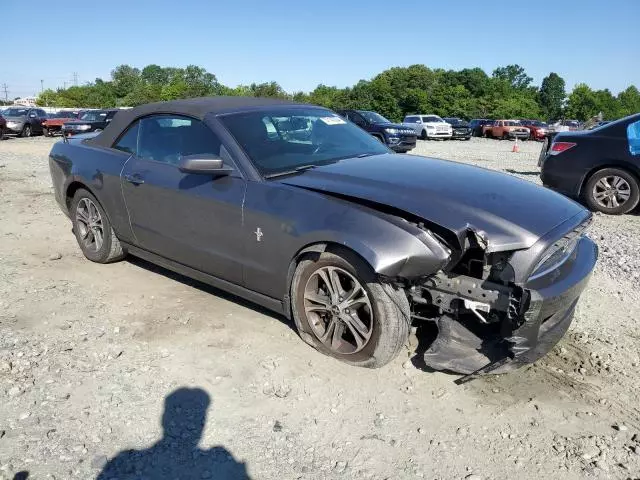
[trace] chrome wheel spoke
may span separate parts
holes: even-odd
[[[343,339],[342,339],[344,332],[344,324],[336,321],[335,324],[331,341],[331,347],[335,350],[339,348],[342,343]]]
[[[367,339],[368,341],[368,335],[369,333],[367,328],[360,320],[356,315],[350,315],[344,314],[340,317],[351,333],[359,349],[363,347]]]
[[[606,192],[601,191],[599,192],[595,192],[594,194],[594,198],[597,200],[603,200],[608,196],[606,193]]]
[[[628,190],[620,190],[617,192],[617,196],[622,200],[625,201],[629,199],[630,197],[630,191]]]
[[[322,269],[317,272],[317,274],[323,282],[326,289],[332,302],[336,301],[338,296],[336,291],[334,290],[333,285],[326,270]]]
[[[335,318],[331,317],[326,325],[324,332],[319,338],[323,343],[327,343],[332,335],[336,327],[337,322]]]
[[[328,276],[332,285],[332,288],[339,298],[341,298],[346,294],[341,284],[338,274],[337,270],[330,267]]]
[[[103,234],[101,228],[95,228],[93,230],[96,246],[96,250],[100,250],[102,246],[103,242]]]

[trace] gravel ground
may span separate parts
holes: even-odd
[[[59,211],[52,196],[46,156],[54,139],[8,139],[0,143],[0,479],[24,478],[39,479],[141,478],[372,479],[640,478],[639,327],[640,216],[597,217],[591,233],[602,249],[598,267],[580,303],[572,329],[554,351],[534,365],[505,375],[482,378],[458,387],[452,375],[419,371],[410,362],[418,337],[395,362],[380,370],[355,369],[316,353],[299,340],[290,324],[266,311],[198,283],[135,259],[105,266],[85,261],[76,245],[67,219]],[[538,183],[536,160],[541,144],[523,143],[519,154],[511,153],[512,143],[473,138],[470,142],[420,142],[414,153],[455,160],[501,170]]]

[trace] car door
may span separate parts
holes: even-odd
[[[124,166],[121,176],[122,188],[136,242],[139,247],[182,264],[237,284],[242,284],[242,258],[243,254],[242,221],[242,207],[246,186],[245,181],[216,134],[200,120],[176,115],[153,115],[142,119],[128,128],[138,136],[135,150]],[[196,154],[213,154],[222,156],[226,165],[233,167],[235,172],[227,176],[219,176],[182,173],[177,166],[181,157]]]

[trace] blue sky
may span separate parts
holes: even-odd
[[[7,82],[10,97],[38,93],[41,78],[46,89],[72,82],[75,71],[80,83],[108,77],[112,67],[125,63],[140,67],[153,63],[165,66],[200,65],[216,75],[221,82],[229,85],[276,80],[288,91],[310,90],[320,83],[342,87],[369,78],[387,68],[421,63],[433,68],[456,69],[479,66],[489,73],[496,67],[518,62],[537,83],[552,70],[566,79],[568,90],[581,81],[595,88],[609,88],[616,93],[631,84],[640,85],[640,66],[638,50],[640,43],[640,0],[522,1],[517,2],[401,0],[326,0],[322,1],[260,0],[115,0],[86,2],[4,1],[0,11],[2,50],[0,57],[0,86]]]

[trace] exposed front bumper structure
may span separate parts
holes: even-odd
[[[443,315],[437,321],[439,335],[424,355],[426,365],[437,370],[447,370],[467,374],[471,374],[492,364],[500,365],[490,373],[502,373],[536,361],[552,349],[564,335],[571,324],[577,302],[587,284],[597,260],[598,249],[596,244],[586,236],[581,238],[569,260],[545,275],[525,283],[522,288],[522,305],[507,300],[508,321],[493,324],[455,319],[449,315]]]

